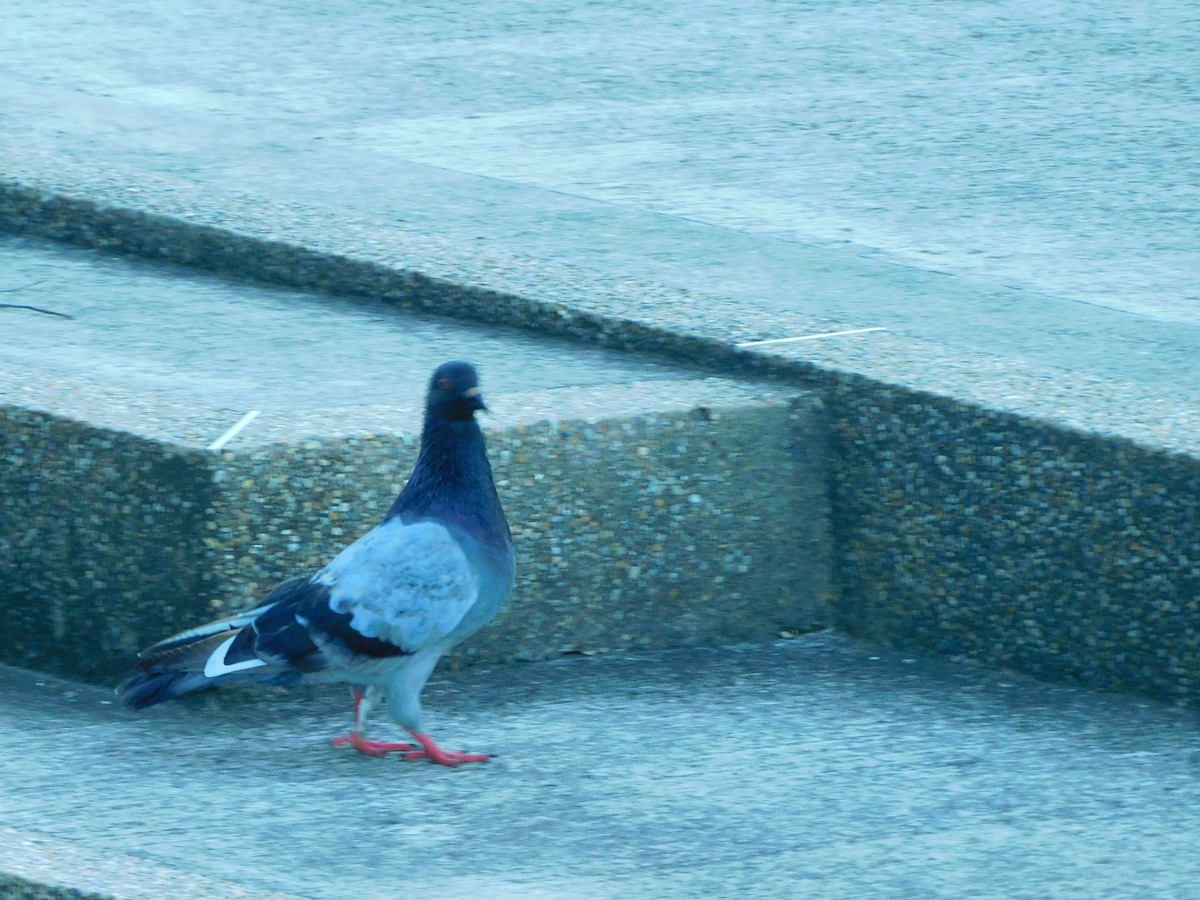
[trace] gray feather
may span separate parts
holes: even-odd
[[[458,541],[445,526],[431,522],[406,523],[394,518],[377,527],[339,554],[314,580],[329,587],[332,611],[351,615],[351,627],[363,635],[387,641],[412,654],[452,633],[479,597],[479,577]]]

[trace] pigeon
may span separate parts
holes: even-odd
[[[451,767],[488,760],[489,755],[442,749],[422,727],[420,694],[441,655],[491,621],[508,597],[515,580],[515,559],[510,530],[495,485],[476,411],[486,410],[474,365],[453,360],[436,368],[430,381],[419,456],[411,476],[380,524],[350,545],[317,573],[281,582],[255,607],[164,639],[139,654],[136,674],[116,689],[122,706],[136,710],[207,688],[246,682],[291,686],[303,681],[349,682],[355,702],[352,732],[332,742],[376,757],[397,751],[405,760],[426,760]],[[417,743],[392,743],[365,738],[367,717],[380,701]]]

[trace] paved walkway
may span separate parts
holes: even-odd
[[[207,3],[181,8],[172,0],[83,4],[51,0],[10,0],[0,58],[0,170],[54,184],[119,185],[127,203],[178,193],[204,197],[203,221],[220,221],[218,209],[270,204],[316,222],[340,216],[411,231],[454,248],[548,261],[715,294],[750,308],[797,309],[850,326],[880,327],[954,348],[971,348],[1200,397],[1200,299],[1194,274],[1200,270],[1200,109],[1189,89],[1200,62],[1194,3],[1171,0],[1142,15],[1093,0],[1052,4],[943,2],[782,4],[709,2],[548,6],[478,2],[392,7],[346,2]]]
[[[77,248],[13,238],[0,241],[0,271],[15,284],[36,284],[36,305],[75,316],[72,322],[44,315],[14,314],[4,322],[13,340],[0,343],[0,367],[157,393],[176,402],[240,408],[248,403],[265,410],[316,409],[373,404],[402,405],[423,395],[430,370],[447,359],[468,357],[483,369],[489,394],[607,385],[696,377],[696,370],[535,334],[412,313],[400,317],[381,303],[357,303],[254,285]]]
[[[652,281],[693,292],[697,320],[715,295],[743,310],[798,311],[850,327],[878,327],[948,348],[972,348],[1199,398],[1200,116],[1192,85],[1200,64],[1194,3],[1169,0],[1142,16],[1094,0],[787,4],[738,2],[568,4],[295,2],[7,0],[0,44],[0,176],[107,195],[224,225],[254,209],[283,210],[317,230],[354,222],[410,234],[459,256],[554,263],[581,276]],[[0,675],[0,868],[32,872],[45,845],[121,861],[119,894],[160,897],[163,876],[187,896],[200,878],[307,897],[482,896],[1193,896],[1200,879],[1200,727],[1190,713],[896,655],[820,636],[769,648],[566,661],[445,677],[428,693],[432,727],[449,742],[500,753],[489,766],[453,772],[334,753],[323,740],[345,723],[343,697],[175,706],[133,719],[110,707],[107,693],[9,670]],[[22,285],[25,272],[6,270],[0,288]]]
[[[13,832],[37,835],[91,854],[128,856],[123,896],[142,896],[142,872],[177,871],[180,885],[202,876],[254,890],[321,898],[423,896],[648,897],[1193,897],[1200,877],[1200,720],[1194,715],[1132,698],[1099,695],[950,663],[918,659],[824,634],[764,647],[570,659],[440,676],[425,696],[430,728],[449,744],[498,753],[488,765],[454,771],[333,751],[325,739],[346,726],[349,701],[337,687],[311,697],[166,705],[136,716],[116,710],[104,689],[65,684],[13,669],[0,670],[0,823],[0,857]],[[17,860],[18,872],[37,863],[36,852]]]

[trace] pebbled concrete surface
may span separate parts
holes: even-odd
[[[450,744],[499,754],[489,765],[452,771],[332,751],[325,741],[349,721],[341,688],[314,696],[254,700],[202,698],[133,715],[114,710],[107,692],[12,669],[1,669],[0,807],[5,827],[88,853],[119,853],[143,863],[258,891],[309,897],[463,896],[626,897],[750,896],[1013,897],[1190,897],[1200,876],[1200,756],[1197,714],[1135,699],[1042,684],[1007,673],[906,655],[825,633],[767,646],[584,658],[440,675],[425,696],[432,730]]]

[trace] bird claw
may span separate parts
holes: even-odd
[[[363,754],[375,757],[382,757],[391,752],[405,752],[419,751],[418,746],[411,743],[398,743],[369,740],[358,734],[354,733],[332,739],[331,744],[335,747],[349,746]]]
[[[470,753],[464,750],[458,751],[449,751],[442,749],[429,735],[413,733],[419,744],[405,742],[399,743],[369,740],[356,732],[330,740],[334,747],[349,746],[363,754],[375,757],[382,757],[393,752],[401,753],[404,760],[409,762],[423,760],[453,768],[465,763],[477,763],[486,762],[492,758],[490,754]]]
[[[433,753],[426,750],[415,750],[404,753],[404,761],[415,761],[426,759],[434,763],[454,768],[463,763],[488,762],[492,757],[488,754],[469,753],[464,751],[445,751],[440,749]]]
[[[464,763],[475,763],[486,762],[492,758],[489,754],[469,753],[465,751],[447,751],[440,748],[434,740],[428,735],[413,732],[414,737],[420,742],[421,746],[404,753],[403,757],[405,761],[414,761],[425,760],[452,768]]]

